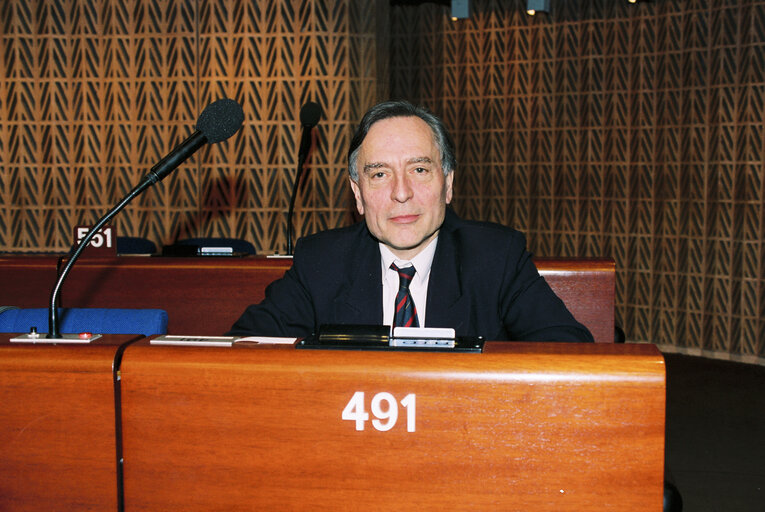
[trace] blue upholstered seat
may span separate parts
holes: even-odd
[[[105,334],[139,334],[147,336],[167,333],[168,316],[165,310],[157,309],[127,309],[105,308],[59,308],[59,330],[65,334],[85,332]],[[34,326],[39,333],[48,333],[48,310],[44,308],[21,309],[17,308],[1,308],[0,313],[0,332],[13,333],[26,333]]]

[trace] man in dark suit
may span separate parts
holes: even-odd
[[[446,207],[451,201],[456,160],[453,143],[440,120],[424,109],[400,101],[378,104],[367,112],[351,142],[349,153],[350,182],[359,213],[364,216],[364,222],[302,238],[296,246],[292,269],[267,288],[265,301],[249,307],[229,331],[231,335],[307,336],[324,324],[380,324],[454,328],[458,336],[480,336],[492,340],[545,341],[593,341],[589,331],[576,321],[538,273],[525,246],[525,238],[517,231],[495,224],[462,220]]]

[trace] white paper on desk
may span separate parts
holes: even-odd
[[[226,336],[193,336],[171,335],[163,335],[150,340],[150,344],[157,345],[170,345],[193,346],[232,346],[237,339],[236,337]]]
[[[236,342],[249,342],[261,344],[294,344],[298,338],[294,337],[275,337],[253,336],[236,339]]]

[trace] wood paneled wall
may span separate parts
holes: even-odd
[[[387,17],[387,3],[362,0],[2,0],[0,10],[0,251],[66,251],[74,225],[94,222],[133,187],[155,162],[191,133],[197,117],[207,104],[221,97],[235,98],[244,108],[246,120],[242,131],[224,143],[206,147],[159,185],[135,201],[114,221],[119,233],[150,238],[160,246],[188,236],[231,236],[249,239],[262,253],[284,251],[286,218],[301,130],[298,111],[307,100],[320,103],[324,112],[295,219],[297,236],[349,222],[350,207],[344,158],[353,125],[378,96],[377,19]]]
[[[525,0],[474,0],[471,19],[450,21],[448,8],[432,4],[395,8],[392,25],[392,96],[411,98],[429,106],[454,128],[459,162],[455,194],[456,207],[464,216],[496,221],[525,231],[535,254],[547,256],[611,256],[617,264],[617,318],[630,340],[657,342],[664,348],[763,362],[765,355],[765,134],[765,4],[762,0],[714,1],[655,0],[633,4],[620,0],[552,0],[551,14],[525,15]]]
[[[286,215],[300,130],[297,114],[304,101],[317,101],[325,109],[296,217],[297,235],[350,223],[352,210],[345,177],[345,155],[352,128],[367,106],[390,95],[423,103],[445,118],[457,141],[459,162],[455,206],[463,216],[506,223],[527,233],[530,246],[538,256],[611,256],[617,263],[617,318],[630,340],[655,342],[666,348],[762,362],[765,357],[765,124],[765,0],[660,0],[630,4],[625,0],[552,0],[552,13],[527,17],[524,0],[474,0],[471,19],[452,22],[441,4],[353,0],[6,0],[0,3],[0,251],[46,252],[67,250],[72,226],[92,222],[124,195],[164,153],[190,134],[198,113],[211,101],[225,95],[241,101],[247,117],[243,130],[227,142],[207,148],[120,214],[115,223],[119,233],[149,237],[161,246],[183,236],[234,236],[248,239],[263,253],[284,251]]]

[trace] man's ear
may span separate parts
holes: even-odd
[[[450,205],[453,195],[453,185],[454,171],[448,173],[445,177],[445,203]]]
[[[358,183],[351,178],[349,178],[351,188],[353,192],[355,198],[357,210],[360,215],[364,215],[364,211],[363,204],[361,196],[361,192]]]

